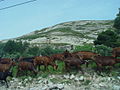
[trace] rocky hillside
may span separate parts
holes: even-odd
[[[79,21],[74,21],[62,23],[56,25],[51,27],[45,28],[41,30],[38,30],[22,36],[15,39],[17,40],[21,40],[30,42],[32,44],[37,44],[39,45],[49,43],[57,45],[80,45],[84,43],[93,43],[94,39],[96,39],[96,38],[98,34],[99,33],[106,30],[111,29],[112,29],[113,23],[113,21],[111,20],[83,20]]]

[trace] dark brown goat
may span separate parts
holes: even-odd
[[[116,63],[120,63],[120,59],[117,59],[112,56],[96,56],[93,58],[93,62],[94,60],[97,66],[97,69],[101,72],[103,67],[105,66],[109,66],[113,67]]]
[[[70,53],[69,51],[65,51],[64,54],[64,56],[65,58],[70,57],[74,57],[78,58],[82,60],[85,60],[86,64],[86,67],[88,67],[88,63],[89,64],[87,60],[91,60],[93,56],[99,56],[99,54],[87,51],[81,51]]]
[[[38,71],[36,71],[34,66],[33,63],[24,61],[20,61],[18,64],[18,71],[17,76],[20,71],[26,71],[24,70],[32,71],[36,76],[37,72]]]
[[[85,64],[85,61],[78,59],[80,58],[73,57],[69,57],[64,60],[65,64],[65,68],[68,72],[69,71],[71,67],[76,67],[76,69],[82,71],[80,72],[84,73],[81,67],[82,64]]]
[[[24,61],[33,63],[33,59],[36,57],[21,57],[16,61],[21,62],[19,61]]]

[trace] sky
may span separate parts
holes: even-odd
[[[73,21],[80,20],[111,20],[115,19],[116,15],[119,11],[118,12],[118,8],[120,8],[120,0],[36,0],[36,1],[25,4],[18,6],[6,9],[0,10],[0,40],[8,39],[18,37],[27,34],[36,30],[40,30],[40,29],[55,25],[63,22]],[[0,0],[0,9],[6,7],[17,4],[29,1],[31,0]]]

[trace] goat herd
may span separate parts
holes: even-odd
[[[80,70],[84,75],[84,73],[81,67],[82,64],[86,64],[87,68],[89,63],[88,61],[87,63],[87,60],[91,60],[96,63],[97,67],[97,71],[101,72],[103,67],[106,66],[113,66],[117,63],[120,63],[120,59],[118,59],[116,58],[120,56],[120,48],[116,47],[118,48],[114,48],[112,52],[112,56],[102,56],[96,53],[91,52],[87,51],[81,51],[70,53],[70,52],[66,50],[65,52],[58,54],[54,54],[51,56],[41,56],[29,57],[25,58],[21,57],[17,59],[12,60],[14,59],[4,58],[0,58],[0,80],[4,80],[6,82],[7,88],[8,86],[7,82],[6,80],[7,76],[12,76],[12,72],[10,72],[10,68],[17,65],[18,69],[17,75],[22,71],[28,70],[33,72],[36,75],[40,69],[40,66],[43,65],[44,65],[45,70],[48,69],[49,64],[50,65],[52,66],[54,70],[57,70],[58,66],[56,63],[56,60],[59,60],[64,62],[65,64],[65,69],[66,71],[70,71],[71,68],[74,67],[78,70]],[[38,68],[39,70],[36,69]]]

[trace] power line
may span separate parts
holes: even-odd
[[[0,8],[0,10],[2,10],[14,7],[18,6],[32,2],[36,1],[38,0],[31,0],[29,1],[28,1],[20,3],[6,7],[2,8]],[[3,1],[5,0],[1,0]]]

